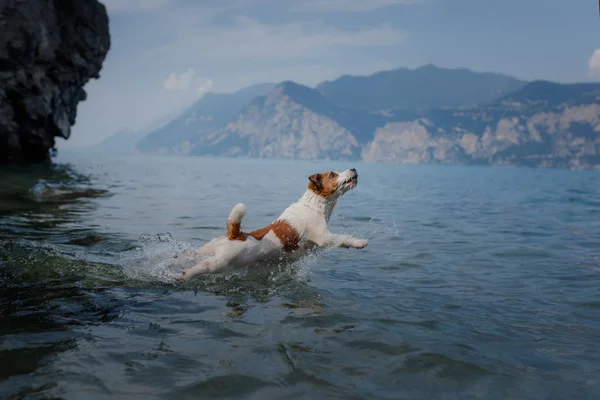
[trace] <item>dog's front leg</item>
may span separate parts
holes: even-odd
[[[330,233],[328,233],[316,242],[319,247],[328,248],[336,247],[353,248],[360,249],[364,248],[368,245],[368,241],[363,239],[357,239],[346,235],[342,235]]]

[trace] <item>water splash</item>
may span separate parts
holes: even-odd
[[[339,215],[343,229],[343,233],[351,235],[355,237],[364,238],[369,240],[380,235],[387,235],[398,238],[401,237],[400,229],[397,224],[396,221],[392,215],[384,213],[378,213],[373,216],[361,227],[352,227],[345,215]]]
[[[123,254],[118,261],[122,267],[124,275],[130,280],[144,282],[175,283],[183,271],[192,266],[203,259],[203,257],[185,254],[186,251],[197,247],[185,242],[175,240],[170,233],[161,233],[156,235],[142,234],[139,238],[139,245]],[[294,262],[283,262],[270,265],[256,264],[247,269],[240,269],[231,273],[201,276],[193,281],[203,281],[205,285],[209,285],[240,280],[254,280],[258,283],[277,286],[287,283],[291,280],[298,282],[308,282],[310,278],[311,268],[318,260],[318,253],[313,252]]]
[[[154,235],[148,234],[141,234],[139,240],[139,245],[131,251],[123,255],[120,261],[124,273],[129,279],[138,281],[151,282],[160,281],[158,282],[169,283],[174,282],[186,268],[188,268],[199,260],[189,257],[181,257],[182,254],[193,247],[191,244],[173,239],[172,235],[168,232]]]

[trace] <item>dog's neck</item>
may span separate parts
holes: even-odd
[[[300,198],[299,202],[316,211],[323,215],[328,223],[331,214],[336,205],[337,201],[339,197],[338,196],[326,198],[317,194],[311,190],[307,189],[303,196]]]

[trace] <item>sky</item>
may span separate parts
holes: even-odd
[[[86,84],[87,100],[79,104],[77,119],[69,141],[59,140],[58,147],[79,147],[94,144],[121,129],[147,130],[176,116],[206,92],[228,93],[256,83],[290,80],[310,86],[347,74],[362,75],[402,67],[415,68],[429,63],[448,68],[464,67],[477,71],[500,72],[526,80],[543,79],[562,82],[600,81],[600,21],[597,2],[591,0],[220,0],[101,0],[108,10],[112,44],[98,79]]]

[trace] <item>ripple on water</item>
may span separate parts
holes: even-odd
[[[289,203],[295,175],[331,165],[226,159],[134,157],[116,162],[76,164],[92,175],[72,174],[67,166],[0,174],[0,356],[0,390],[7,398],[344,398],[532,398],[595,398],[600,390],[595,367],[600,361],[597,350],[599,273],[598,175],[551,171],[363,165],[367,179],[341,202],[332,219],[332,231],[370,239],[367,250],[338,249],[316,253],[298,263],[203,277],[176,286],[171,282],[189,263],[178,255],[222,232],[235,192],[241,189],[256,226],[268,221]],[[218,186],[206,172],[216,165],[224,172]],[[273,187],[279,188],[267,205],[264,200]],[[252,176],[270,176],[245,185]],[[160,234],[173,223],[171,234]]]
[[[274,383],[248,375],[232,373],[228,374],[215,376],[188,384],[169,393],[169,397],[181,399],[218,398],[236,398],[234,397],[247,398],[259,390],[271,387],[276,387]]]
[[[477,364],[451,358],[442,354],[423,352],[423,353],[411,355],[406,358],[400,367],[394,369],[391,373],[392,375],[401,374],[420,374],[424,373],[434,375],[446,379],[461,381],[467,381],[474,378],[495,374],[488,370]]]
[[[420,264],[408,262],[390,262],[390,263],[374,266],[378,269],[382,270],[397,271],[401,271],[409,269],[419,269],[424,268],[424,266]]]
[[[369,340],[351,340],[343,343],[352,350],[357,350],[378,353],[385,356],[394,356],[406,354],[414,352],[421,350],[406,343],[396,344],[389,344],[381,341]]]

